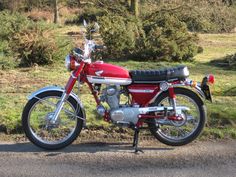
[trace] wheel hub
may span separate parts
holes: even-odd
[[[185,125],[185,124],[187,121],[187,117],[186,113],[182,111],[181,114],[179,114],[176,116],[182,119],[182,120],[175,121],[173,120],[170,121],[172,125],[176,127],[180,127],[184,125]]]
[[[46,126],[48,129],[57,128],[58,128],[58,127],[60,123],[60,117],[57,118],[56,122],[53,122],[52,120],[54,116],[55,113],[53,112],[51,112],[47,114],[45,118],[46,122]]]

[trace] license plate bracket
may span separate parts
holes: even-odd
[[[201,84],[201,88],[207,100],[210,100],[208,101],[212,102],[212,98],[211,91],[206,79],[204,78]]]

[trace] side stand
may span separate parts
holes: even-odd
[[[135,153],[141,152],[144,153],[141,149],[138,148],[138,144],[139,134],[139,130],[140,132],[139,128],[135,127],[134,128],[135,133],[134,131],[134,133],[133,146],[135,150]]]

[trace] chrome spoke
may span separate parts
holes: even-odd
[[[49,96],[42,99],[38,98],[39,102],[38,100],[32,107],[30,111],[28,119],[29,119],[29,127],[31,132],[37,140],[38,140],[43,143],[50,144],[57,144],[66,141],[72,135],[75,130],[77,123],[78,120],[76,115],[77,113],[75,109],[71,104],[70,102],[66,101],[61,112],[60,113],[58,117],[58,119],[54,124],[51,120],[54,114],[55,109],[57,104],[54,104],[60,101],[60,97],[54,96]]]
[[[178,140],[184,139],[192,134],[196,129],[200,121],[200,112],[198,107],[196,103],[192,99],[185,95],[180,94],[176,94],[176,102],[178,107],[179,105],[188,107],[191,111],[189,111],[189,110],[182,113],[183,114],[185,115],[185,122],[173,121],[169,121],[173,124],[167,125],[160,125],[159,128],[158,132],[163,136],[169,139]],[[165,98],[165,99],[161,101],[159,105],[170,106],[170,104],[168,98]]]
[[[85,119],[75,114],[76,113],[80,111],[80,109],[81,109],[79,105],[77,103],[77,107],[75,113],[72,112],[67,109],[63,107],[62,110],[71,115],[75,117],[80,119],[85,120]],[[36,98],[42,102],[44,102],[48,104],[49,105],[54,106],[52,107],[57,107],[57,104],[55,104],[49,101],[42,99],[38,97],[34,97]]]

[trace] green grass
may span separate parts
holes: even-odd
[[[190,63],[181,63],[189,67],[190,71],[190,78],[199,81],[207,74],[210,73],[215,74],[216,82],[212,88],[214,100],[212,104],[206,101],[208,117],[208,122],[202,137],[225,138],[236,138],[236,70],[231,70],[227,68],[221,68],[210,63],[211,60],[221,59],[223,57],[230,54],[236,53],[236,34],[200,34],[201,41],[200,44],[204,48],[204,52],[196,56],[194,62]],[[20,125],[21,113],[24,106],[27,101],[26,96],[32,92],[42,87],[50,85],[57,85],[64,86],[70,74],[64,67],[62,58],[61,63],[53,66],[39,67],[21,69],[5,70],[0,70],[0,128],[4,131],[4,127],[9,132],[17,132]],[[85,107],[87,116],[87,125],[91,127],[110,126],[106,123],[95,113],[95,102],[89,92],[87,87],[83,86],[81,89],[81,93],[80,97]],[[170,66],[179,65],[180,63],[156,62],[139,62],[130,60],[128,61],[111,61],[110,63],[122,66],[130,70],[135,69],[156,69]],[[76,87],[73,91],[77,92]]]

